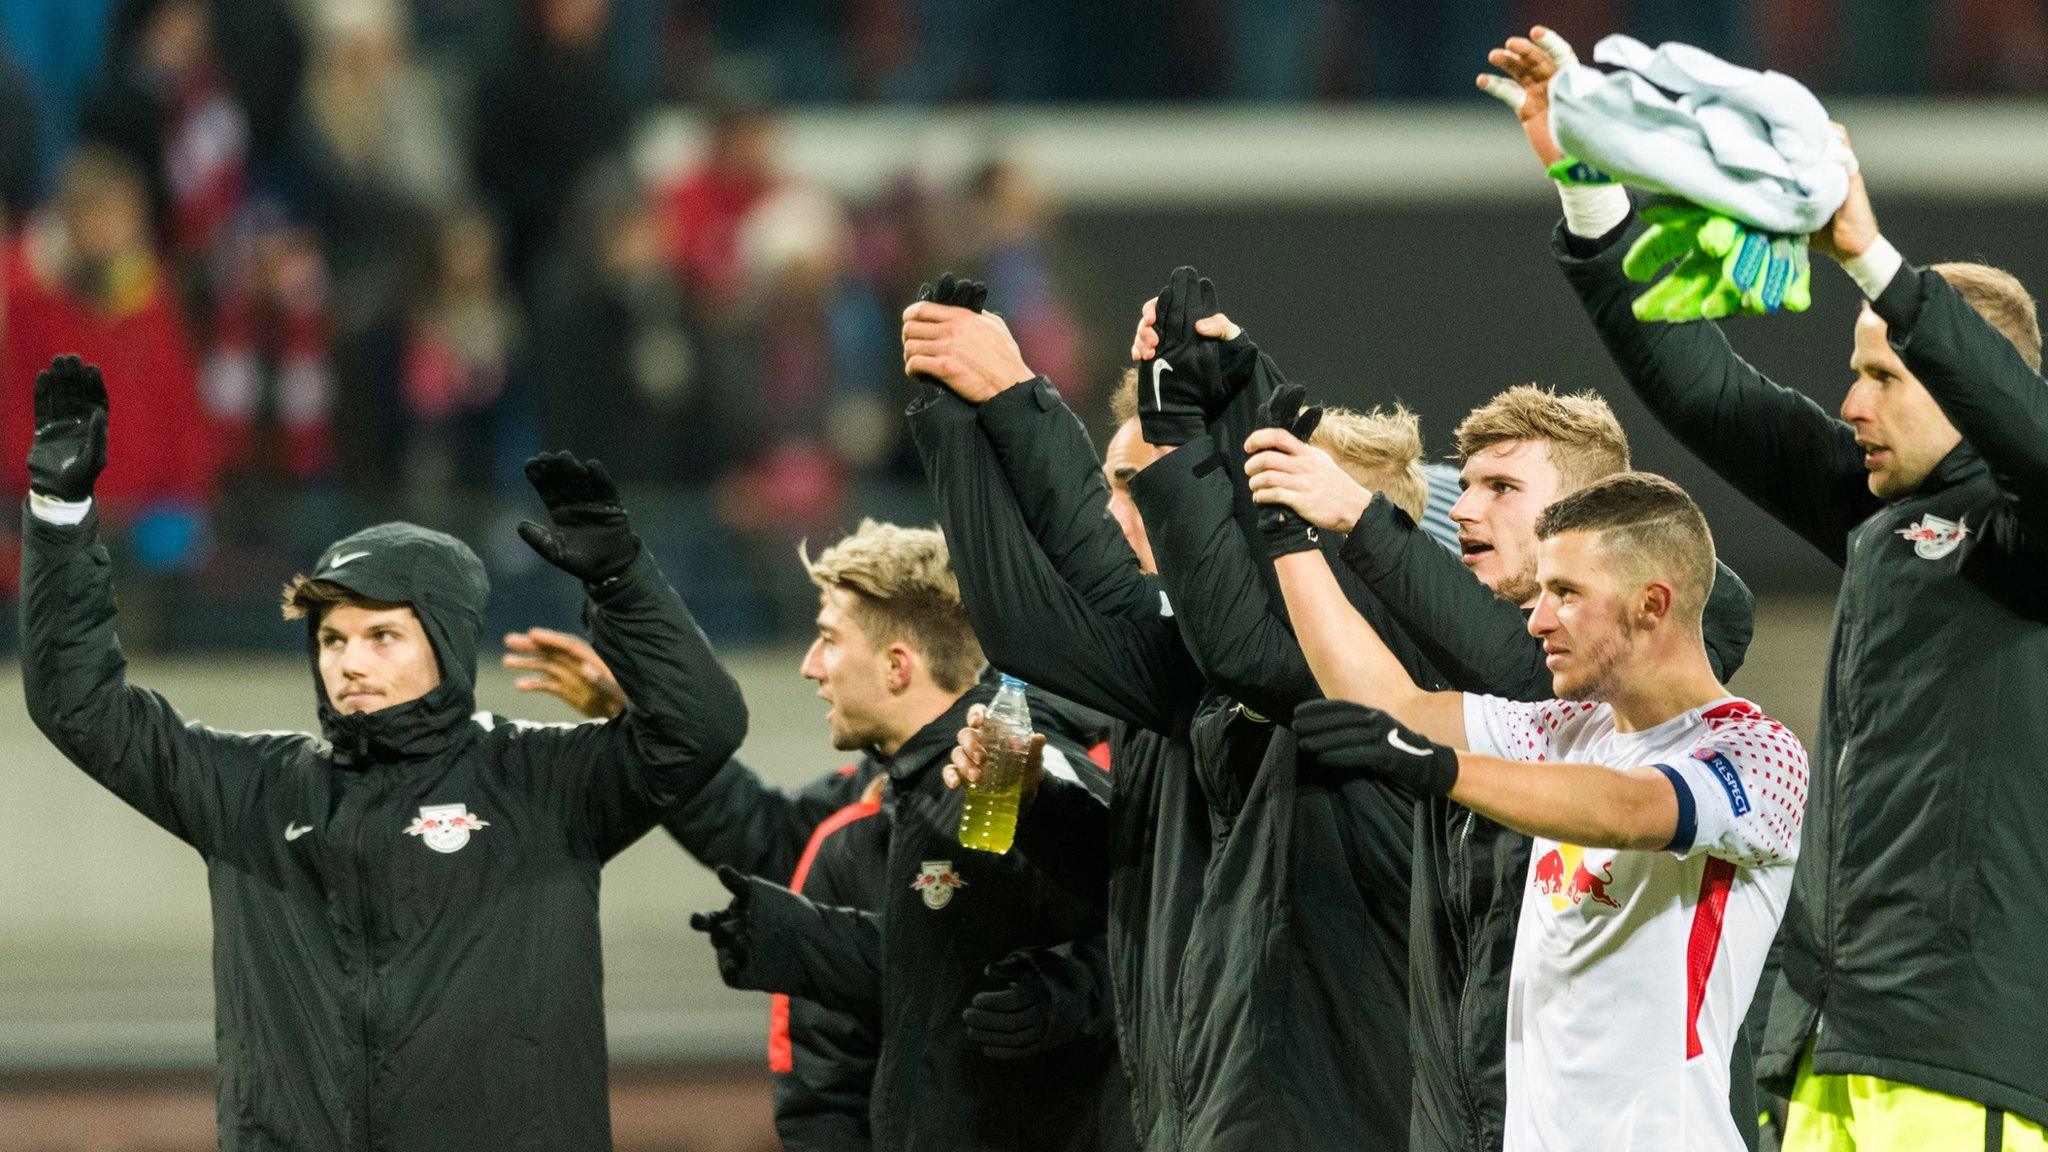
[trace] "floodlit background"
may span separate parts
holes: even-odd
[[[1634,437],[1638,465],[1678,477],[1707,507],[1722,553],[1759,592],[1758,637],[1736,688],[1811,735],[1835,571],[1678,451],[1625,391],[1547,255],[1556,203],[1508,113],[1470,88],[1488,47],[1540,18],[1589,51],[1605,31],[1684,41],[1808,80],[1852,130],[1884,229],[1911,259],[1981,258],[2048,288],[2048,3],[2038,0],[1407,2],[1400,0],[724,0],[0,0],[0,200],[7,224],[0,333],[0,504],[21,499],[34,372],[70,350],[104,365],[112,397],[112,466],[101,486],[134,676],[209,724],[266,729],[314,724],[301,629],[277,618],[276,588],[340,533],[404,516],[463,535],[492,568],[492,628],[577,625],[578,589],[527,552],[510,526],[536,509],[518,465],[542,445],[600,456],[626,485],[636,525],[742,678],[755,716],[745,759],[789,785],[839,765],[797,665],[815,598],[794,557],[798,540],[826,541],[865,515],[928,523],[930,506],[907,442],[894,317],[920,283],[947,269],[983,277],[1026,353],[1098,427],[1140,303],[1182,262],[1216,277],[1225,305],[1295,377],[1345,404],[1405,401],[1440,455],[1460,414],[1505,386],[1527,381],[1604,390]],[[0,1152],[212,1148],[210,931],[200,862],[58,758],[25,717],[12,653],[18,544],[10,514],[0,523]],[[766,998],[724,991],[686,913],[724,900],[710,876],[657,833],[606,873],[607,986],[622,1150],[772,1147],[763,1063]],[[1832,408],[1844,392],[1856,291],[1836,270],[1817,268],[1811,313],[1728,324],[1731,339],[1769,372]],[[481,676],[483,705],[516,716],[566,718],[492,666]]]

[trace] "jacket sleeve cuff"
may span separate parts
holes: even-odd
[[[33,516],[48,523],[67,526],[80,524],[91,511],[94,505],[90,496],[80,500],[68,501],[31,490],[28,497],[28,508]]]
[[[1384,497],[1376,494],[1355,523],[1339,551],[1339,557],[1362,578],[1370,582],[1397,562],[1406,537],[1417,529],[1406,513]]]
[[[640,594],[647,588],[650,581],[657,587],[666,583],[665,577],[650,552],[643,544],[634,558],[623,571],[599,584],[585,584],[590,601],[600,608],[607,607]]]
[[[33,540],[46,551],[76,550],[90,546],[98,540],[100,520],[97,502],[88,500],[84,515],[74,523],[54,521],[35,509],[31,501],[24,501],[22,519],[24,537]]]
[[[1555,226],[1552,243],[1553,253],[1560,263],[1567,266],[1608,262],[1618,265],[1628,249],[1623,240],[1629,240],[1640,218],[1632,211],[1623,216],[1619,222],[1597,237],[1588,237],[1574,234],[1562,220]]]
[[[1877,299],[1904,265],[1903,257],[1887,238],[1880,235],[1862,254],[1841,261],[1842,268],[1857,284],[1867,299]]]
[[[1187,490],[1185,485],[1204,478],[1214,471],[1228,466],[1211,435],[1202,434],[1174,448],[1138,472],[1131,480],[1132,495],[1142,511],[1148,506],[1163,509],[1171,506],[1177,492]]]
[[[1888,339],[1895,345],[1904,340],[1917,320],[1922,302],[1922,270],[1902,260],[1897,270],[1883,288],[1871,301],[1872,308],[1888,325]]]
[[[1062,405],[1063,401],[1057,389],[1047,377],[1041,375],[1003,390],[979,406],[978,417],[986,431],[992,436],[1033,423],[1046,413]]]

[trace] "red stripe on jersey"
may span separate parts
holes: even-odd
[[[1687,958],[1687,993],[1686,1056],[1688,1060],[1701,1055],[1702,1047],[1698,1033],[1698,1019],[1703,1003],[1705,991],[1723,930],[1727,900],[1736,868],[1726,860],[1710,857],[1705,866],[1689,939]]]
[[[858,801],[839,810],[818,825],[814,830],[793,872],[789,887],[796,892],[801,892],[819,849],[833,833],[856,821],[880,813],[880,800]],[[784,1073],[793,1071],[793,1050],[789,1035],[789,997],[784,994],[772,994],[771,1001],[768,1046],[768,1061],[771,1072]],[[840,774],[851,774],[855,767],[849,766]]]
[[[1111,770],[1111,758],[1109,742],[1105,741],[1096,744],[1088,750],[1088,757],[1106,772]]]

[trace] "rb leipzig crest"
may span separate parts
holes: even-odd
[[[920,892],[927,907],[934,910],[942,909],[950,903],[955,890],[966,886],[966,881],[953,869],[952,862],[948,860],[922,862],[920,873],[912,885],[913,890]]]
[[[469,842],[471,831],[488,826],[488,822],[469,812],[465,803],[420,806],[419,814],[404,831],[408,835],[421,837],[429,848],[441,853],[455,853]]]
[[[1913,542],[1916,556],[1929,560],[1938,560],[1952,553],[1970,532],[1965,521],[1952,521],[1924,513],[1921,519],[1896,532],[1903,538]]]

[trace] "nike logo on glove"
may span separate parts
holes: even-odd
[[[1427,746],[1421,747],[1416,747],[1406,742],[1398,729],[1388,731],[1387,738],[1389,744],[1399,750],[1410,755],[1420,757],[1426,757],[1433,754],[1433,749]]]
[[[1162,358],[1153,360],[1152,382],[1154,397],[1155,410],[1163,408],[1161,385],[1162,374],[1173,370],[1170,364]]]
[[[289,822],[284,832],[284,837],[287,842],[293,841],[313,830],[313,826],[309,824],[303,826]]]

